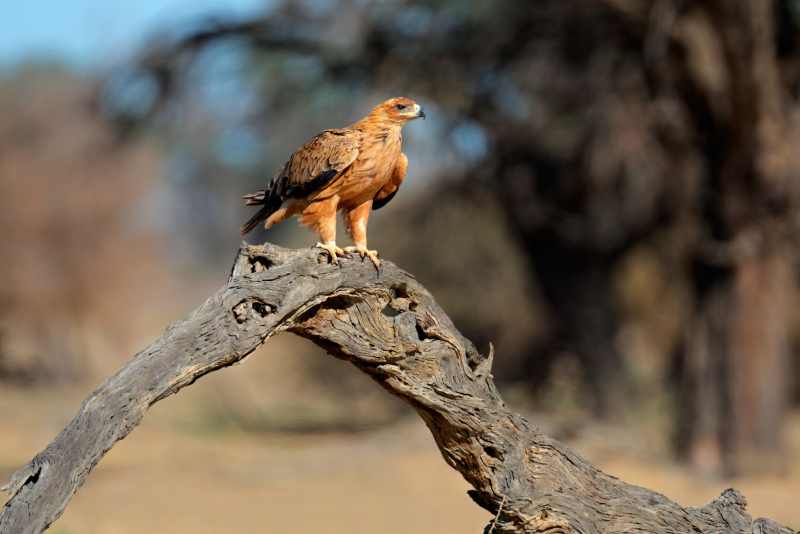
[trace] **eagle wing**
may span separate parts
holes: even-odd
[[[387,183],[376,195],[373,200],[372,209],[375,210],[381,209],[393,199],[397,192],[406,175],[408,164],[408,160],[405,154],[401,153],[396,161],[391,178]]]
[[[242,196],[246,205],[254,205],[263,206],[240,228],[243,236],[282,207],[285,200],[306,198],[311,200],[336,178],[352,165],[359,155],[359,149],[364,135],[361,131],[352,129],[330,129],[322,132],[313,138],[291,156],[279,173],[275,175],[265,189]]]
[[[363,135],[360,131],[349,129],[330,129],[322,132],[313,138],[291,156],[282,169],[273,179],[268,189],[268,196],[279,197],[281,201],[291,198],[303,198],[312,197],[324,188],[349,167],[357,159]]]

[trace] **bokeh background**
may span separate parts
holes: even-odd
[[[509,404],[612,474],[697,506],[732,485],[746,492],[752,513],[800,527],[800,316],[797,305],[800,186],[800,2],[794,0],[147,0],[131,1],[9,2],[0,21],[0,414],[0,478],[5,478],[49,442],[92,388],[223,283],[240,241],[237,228],[248,215],[238,197],[262,186],[295,148],[320,129],[347,125],[386,97],[405,95],[422,102],[429,117],[405,128],[410,173],[397,199],[371,219],[370,244],[420,279],[478,347],[496,346],[495,375]],[[162,532],[478,532],[490,517],[467,499],[465,482],[445,465],[420,419],[363,377],[304,341],[285,335],[271,341],[241,365],[215,373],[153,409],[140,428],[109,453],[52,529],[59,534]],[[295,247],[311,245],[316,238],[292,222],[249,237]]]

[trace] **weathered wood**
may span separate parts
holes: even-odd
[[[189,385],[203,375],[241,360],[275,333],[287,330],[312,340],[336,357],[350,361],[390,392],[410,403],[429,427],[446,462],[461,473],[474,488],[469,492],[474,501],[497,516],[486,529],[494,532],[559,533],[792,533],[789,529],[763,519],[753,521],[746,512],[744,498],[732,489],[702,508],[685,508],[650,490],[628,484],[602,472],[563,445],[536,430],[505,406],[491,377],[492,354],[482,355],[456,328],[427,291],[411,276],[385,260],[380,271],[353,256],[342,259],[340,266],[329,265],[318,250],[290,250],[268,245],[242,248],[226,285],[184,320],[169,327],[162,337],[134,358],[85,400],[76,416],[45,450],[14,475],[7,488],[12,495],[0,516],[0,534],[41,532],[60,516],[73,494],[106,452],[135,428],[151,405]]]

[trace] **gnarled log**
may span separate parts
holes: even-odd
[[[76,416],[45,450],[14,475],[7,488],[12,495],[0,516],[0,534],[39,533],[55,521],[101,457],[140,422],[148,408],[206,374],[241,360],[274,334],[284,330],[311,339],[335,357],[348,360],[393,394],[410,403],[429,427],[446,462],[459,471],[474,488],[469,492],[474,501],[497,516],[485,529],[492,532],[579,533],[792,533],[789,529],[768,520],[752,520],[745,510],[744,498],[732,489],[702,508],[685,508],[655,492],[626,483],[604,473],[561,444],[539,432],[505,406],[491,377],[492,352],[485,356],[461,335],[431,296],[413,277],[386,261],[379,270],[355,257],[342,258],[340,266],[329,265],[316,249],[290,250],[268,245],[242,247],[227,284],[186,319],[170,326],[161,338],[140,353],[85,400]]]

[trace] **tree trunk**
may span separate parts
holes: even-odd
[[[730,442],[730,470],[738,474],[753,470],[783,472],[786,467],[782,439],[782,424],[787,408],[788,388],[789,300],[794,291],[794,275],[786,255],[776,253],[763,256],[746,258],[738,265],[732,290],[735,303],[731,311],[730,376]]]
[[[614,285],[614,276],[620,255],[612,252],[594,252],[590,250],[571,250],[555,240],[532,239],[525,244],[525,249],[531,259],[538,281],[555,317],[555,340],[551,345],[574,353],[580,363],[594,415],[603,419],[619,418],[633,392],[627,366],[617,346],[617,337],[620,320]]]
[[[242,248],[228,283],[183,321],[173,324],[160,339],[140,353],[85,400],[76,416],[45,450],[14,475],[7,488],[12,495],[0,516],[0,534],[39,533],[56,520],[97,462],[119,440],[131,433],[151,405],[179,391],[205,374],[240,361],[275,333],[287,330],[310,339],[338,358],[348,360],[388,391],[411,404],[428,426],[446,462],[459,471],[474,488],[469,493],[475,502],[496,515],[485,532],[568,533],[787,533],[793,532],[767,519],[752,520],[745,510],[745,499],[732,489],[702,508],[685,508],[650,490],[627,484],[600,471],[565,446],[544,435],[506,407],[490,376],[493,354],[483,355],[459,332],[429,294],[414,278],[385,260],[377,273],[373,266],[351,256],[332,266],[317,250],[292,251],[268,245]]]
[[[693,271],[694,293],[697,308],[687,320],[688,326],[685,338],[680,345],[676,356],[679,360],[679,382],[677,390],[678,412],[678,452],[698,471],[706,476],[716,476],[724,472],[724,446],[726,422],[730,420],[727,382],[728,326],[727,318],[731,308],[730,295],[731,275],[729,270],[699,263]]]
[[[789,399],[789,327],[790,300],[795,291],[794,276],[789,259],[785,254],[768,254],[743,257],[732,269],[706,268],[704,274],[694,273],[712,287],[697,288],[699,311],[693,320],[683,352],[680,412],[679,447],[694,467],[709,475],[738,475],[755,472],[783,472],[786,468],[781,430]]]

